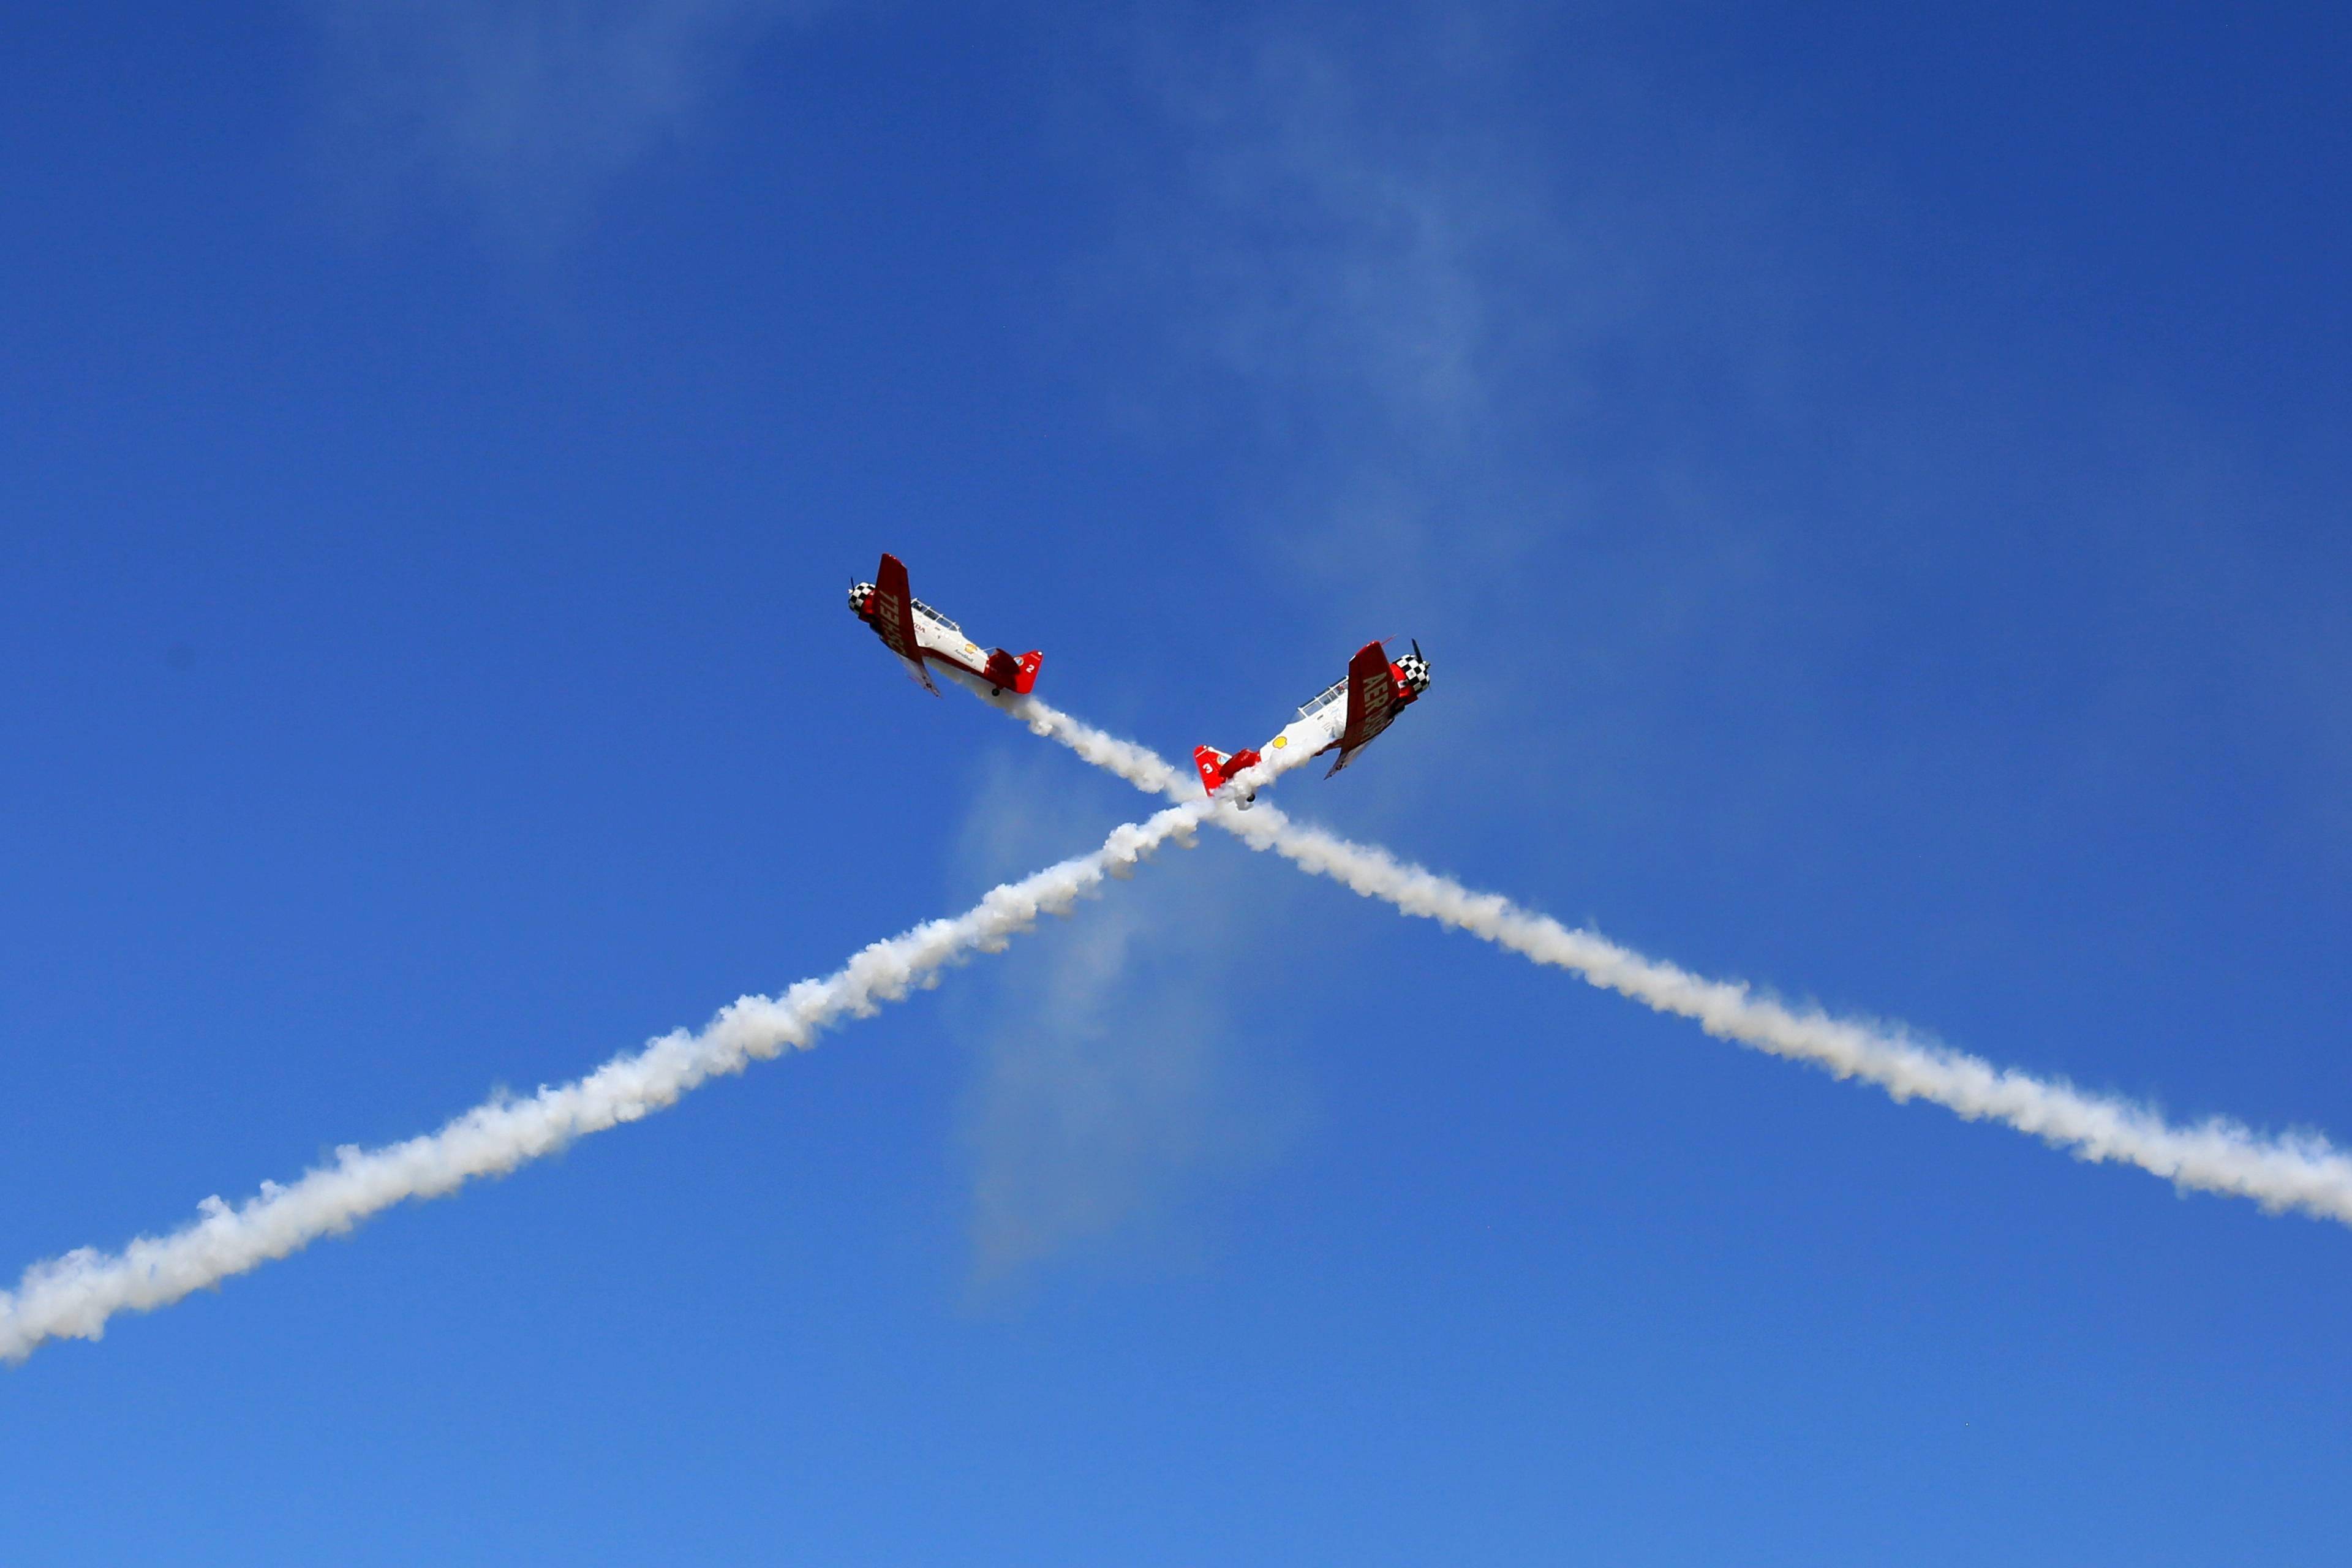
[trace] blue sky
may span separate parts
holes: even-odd
[[[1861,6],[1088,8],[326,1],[252,14],[100,5],[21,20],[0,73],[0,810],[3,1269],[164,1228],[327,1154],[430,1129],[494,1089],[551,1083],[1096,842],[1143,800],[969,702],[914,692],[842,604],[884,547],[975,634],[1046,654],[1041,693],[1166,752],[1260,740],[1372,635],[1421,638],[1433,693],[1341,779],[1285,782],[1289,808],[1693,968],[1914,1026],[1993,1059],[2201,1114],[2352,1135],[2342,1051],[2352,801],[2352,319],[2347,37],[2319,8],[1990,7],[1937,18]],[[13,1562],[2004,1562],[2326,1560],[2347,1533],[2341,1230],[2201,1196],[1745,1052],[1207,837],[936,991],[553,1159],[0,1371],[0,1555]]]

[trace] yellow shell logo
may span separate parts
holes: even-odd
[[[1282,749],[1287,746],[1287,736],[1277,736],[1272,742],[1272,746],[1276,749]]]

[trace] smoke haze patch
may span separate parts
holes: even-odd
[[[1014,1285],[1037,1266],[1073,1252],[1160,1268],[1195,1255],[1203,1244],[1199,1210],[1223,1189],[1278,1158],[1307,1118],[1305,1093],[1251,1016],[1251,953],[1273,936],[1284,900],[1232,856],[1168,858],[1111,904],[1003,964],[992,984],[953,998],[947,1014],[976,1054],[961,1123],[970,1173],[973,1284],[985,1294]],[[964,856],[988,874],[1063,837],[1074,781],[1051,761],[1018,762],[992,757],[965,826]]]

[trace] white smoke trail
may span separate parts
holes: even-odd
[[[114,1312],[170,1305],[194,1290],[287,1255],[403,1200],[445,1195],[473,1178],[507,1173],[575,1140],[667,1108],[713,1076],[741,1071],[750,1062],[811,1047],[819,1032],[846,1016],[865,1016],[936,979],[940,970],[980,952],[994,952],[1044,912],[1060,913],[1107,876],[1122,876],[1170,837],[1185,843],[1211,804],[1199,800],[1116,829],[1099,849],[992,890],[971,910],[869,945],[832,976],[800,982],[778,997],[747,996],[722,1009],[700,1033],[676,1031],[574,1081],[521,1100],[495,1100],[457,1118],[436,1132],[374,1150],[343,1147],[333,1163],[286,1185],[265,1182],[258,1195],[234,1208],[215,1196],[199,1205],[202,1218],[167,1236],[138,1238],[114,1255],[83,1247],[28,1268],[15,1293],[0,1292],[0,1358],[19,1362],[47,1339],[99,1336]]]
[[[2315,1132],[2268,1137],[2219,1116],[2188,1126],[2175,1125],[2150,1108],[2007,1068],[1915,1036],[1899,1026],[1840,1018],[1757,995],[1743,984],[1706,979],[1459,883],[1372,847],[1295,822],[1263,800],[1248,814],[1223,805],[1210,818],[1250,845],[1414,916],[1434,920],[1665,1013],[1690,1018],[1713,1036],[1878,1085],[1899,1102],[1916,1098],[1941,1105],[1966,1119],[1997,1121],[2088,1161],[2132,1163],[2185,1188],[2247,1197],[2273,1213],[2292,1209],[2352,1226],[2352,1157]],[[1182,800],[1199,786],[1145,748],[1099,731],[1031,698],[1007,710],[1140,788]]]
[[[1194,799],[1201,784],[1197,774],[1182,773],[1143,745],[1108,734],[1028,695],[1006,700],[993,700],[993,703],[1028,724],[1034,733],[1055,740],[1086,760],[1125,779],[1142,789],[1181,803]]]

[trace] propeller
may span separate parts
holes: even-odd
[[[1412,651],[1400,666],[1400,671],[1410,685],[1414,695],[1425,690],[1429,683],[1429,666],[1418,645],[1417,638],[1412,641]]]

